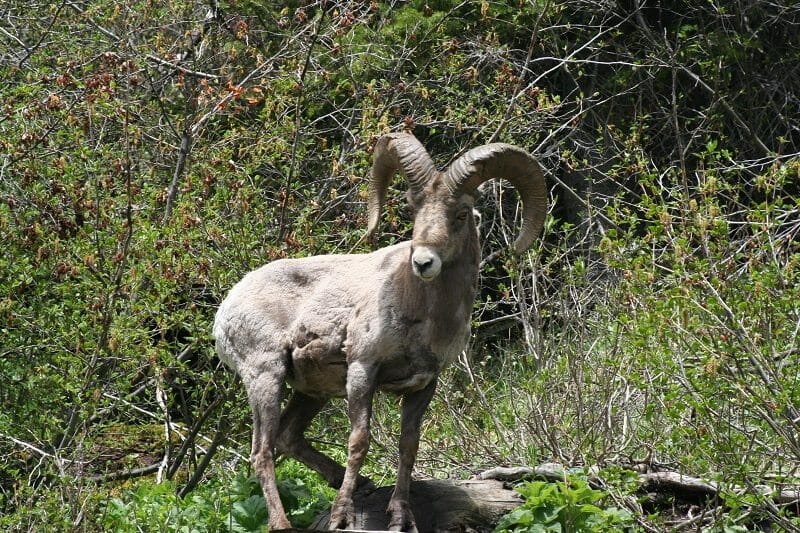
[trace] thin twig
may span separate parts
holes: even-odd
[[[738,125],[748,134],[751,139],[763,152],[766,157],[774,153],[768,148],[734,109],[728,103],[726,99],[711,87],[699,76],[684,66],[681,66],[680,69],[700,86],[710,94],[715,97],[726,112],[734,121]]]
[[[538,17],[531,32],[531,37],[526,58],[515,87],[513,91],[513,95],[498,126],[487,142],[492,143],[496,141],[501,133],[505,128],[509,120],[519,98],[523,93],[522,86],[525,76],[529,69],[539,30],[540,24],[545,14],[549,9],[549,1],[542,6]]]
[[[178,182],[184,171],[187,158],[190,150],[192,139],[192,133],[193,128],[185,128],[181,136],[181,142],[178,155],[178,159],[173,174],[166,201],[165,211],[162,220],[162,226],[167,224],[172,211],[174,202],[177,196]]]
[[[0,433],[0,438],[3,438],[9,440],[14,443],[27,449],[34,452],[43,457],[54,457],[53,455],[31,444],[21,440],[9,435]]]
[[[185,74],[196,77],[214,80],[219,80],[220,76],[213,74],[195,70],[189,69],[178,64],[159,57],[152,54],[146,54],[145,58],[151,61],[171,68]]]
[[[45,38],[52,28],[59,17],[63,8],[68,2],[64,0],[58,7],[47,28],[42,33],[38,42],[32,47],[26,49],[26,53],[19,61],[17,67],[21,67],[41,45]]]
[[[227,425],[229,420],[227,416],[221,416],[218,422],[216,433],[209,447],[189,480],[184,487],[181,488],[178,494],[182,498],[186,496],[199,482],[218,448],[227,436]]]
[[[176,474],[191,446],[194,444],[196,437],[211,414],[222,404],[228,399],[228,395],[224,395],[219,397],[212,402],[197,419],[189,432],[186,436],[181,447],[174,457],[167,473],[167,478],[170,479]]]
[[[298,93],[295,104],[294,129],[294,134],[291,152],[289,172],[287,174],[284,189],[284,194],[281,202],[279,219],[278,242],[282,242],[285,238],[287,227],[287,211],[289,200],[291,193],[291,186],[297,166],[297,149],[300,136],[300,132],[301,114],[300,110],[304,94],[304,86],[306,73],[308,69],[314,47],[319,35],[319,30],[325,15],[325,10],[322,10],[320,16],[315,25],[303,67],[298,80]]]
[[[162,412],[164,419],[164,429],[165,433],[164,450],[163,456],[157,474],[156,482],[160,483],[165,479],[165,475],[168,471],[171,455],[172,444],[171,419],[169,411],[166,404],[166,394],[163,388],[160,369],[157,366],[155,370],[157,376],[156,383],[156,400],[158,405]]]
[[[114,481],[119,481],[132,478],[145,476],[158,471],[161,466],[161,462],[158,463],[138,468],[126,470],[122,470],[105,474],[101,474],[90,476],[86,479],[91,482],[98,483],[102,483]]]

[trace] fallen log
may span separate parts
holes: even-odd
[[[723,491],[739,494],[748,492],[756,493],[778,505],[800,507],[800,487],[796,486],[791,488],[773,487],[763,484],[756,485],[750,488],[733,485],[725,485],[672,471],[653,471],[655,472],[638,473],[639,492],[665,494],[695,501],[704,501],[721,496]],[[542,479],[552,482],[566,480],[568,475],[567,468],[557,463],[545,463],[536,467],[495,467],[477,475],[477,479],[485,480],[493,479],[511,482],[529,479]],[[600,470],[596,467],[589,467],[587,476],[589,483],[601,489],[604,484],[598,474]],[[796,510],[793,514],[800,514]]]
[[[481,473],[471,480],[422,480],[411,482],[411,503],[420,533],[457,532],[491,532],[501,517],[523,503],[523,499],[512,487],[513,483],[525,480],[542,479],[550,482],[567,481],[572,474],[569,469],[558,463],[545,463],[535,467],[496,467]],[[638,473],[638,502],[649,501],[657,506],[660,500],[673,498],[707,505],[719,498],[723,492],[744,493],[746,488],[728,485],[723,486],[715,482],[674,472],[656,472]],[[375,533],[386,531],[388,519],[385,510],[394,487],[389,486],[376,489],[365,489],[355,493],[356,525],[349,533],[368,531]],[[767,505],[780,505],[791,514],[800,515],[800,487],[780,488],[758,485],[748,491],[757,492],[765,499]],[[281,533],[316,533],[328,530],[329,517],[327,512],[317,517],[309,530],[282,530]],[[599,489],[605,487],[598,467],[584,469],[589,484]],[[638,503],[632,510],[642,513]]]
[[[418,480],[411,483],[410,501],[420,533],[459,531],[491,532],[498,519],[524,502],[519,494],[505,486],[501,480]],[[361,491],[355,495],[357,530],[382,531],[388,527],[388,517],[385,511],[394,487],[382,487],[369,492]],[[329,521],[328,513],[322,513],[310,528],[316,530],[327,530]]]
[[[696,496],[701,497],[718,497],[723,490],[735,493],[744,493],[749,491],[745,487],[735,486],[721,487],[718,483],[674,472],[664,471],[639,474],[640,490],[651,492],[663,492]],[[800,487],[793,489],[780,489],[771,487],[767,485],[756,485],[748,492],[755,492],[779,505],[800,505]]]

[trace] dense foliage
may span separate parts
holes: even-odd
[[[497,533],[529,532],[538,533],[573,531],[614,532],[630,530],[634,524],[630,511],[613,506],[605,507],[600,506],[608,496],[604,491],[591,488],[587,482],[582,480],[576,480],[571,483],[566,482],[528,481],[517,489],[525,499],[525,503],[502,518],[497,527]]]
[[[226,529],[260,515],[257,491],[248,492],[248,415],[241,387],[214,358],[210,327],[216,304],[245,271],[279,257],[365,250],[365,181],[373,143],[384,131],[413,130],[440,164],[478,144],[499,140],[522,146],[540,159],[552,188],[552,210],[542,242],[520,259],[506,252],[515,232],[516,198],[503,184],[489,185],[481,202],[485,260],[470,355],[446,376],[427,421],[417,470],[428,475],[465,477],[488,465],[556,460],[569,465],[643,465],[707,477],[730,489],[707,512],[687,518],[677,501],[669,514],[635,508],[637,528],[798,528],[798,507],[777,505],[768,490],[798,486],[800,457],[800,159],[799,7],[792,2],[496,1],[287,2],[223,1],[6,0],[0,8],[0,431],[0,528],[27,529],[179,528],[191,522]],[[396,453],[397,410],[390,400],[377,408],[375,443],[367,473],[389,484]],[[308,490],[284,483],[296,520],[324,497],[318,479],[285,462],[283,479],[304,479]],[[319,446],[341,460],[347,423],[334,406],[310,430]],[[399,183],[388,204],[382,243],[407,236],[408,216]],[[546,502],[575,493],[531,484],[527,491]]]

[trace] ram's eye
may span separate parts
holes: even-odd
[[[465,221],[469,215],[469,211],[468,210],[464,210],[464,211],[459,212],[456,217],[458,221]]]

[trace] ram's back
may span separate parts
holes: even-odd
[[[367,254],[327,255],[296,259],[283,259],[269,263],[251,272],[235,285],[220,306],[216,316],[213,330],[220,360],[240,374],[261,372],[263,365],[279,364],[288,357],[296,361],[290,371],[289,380],[296,374],[299,388],[314,390],[314,378],[305,386],[299,378],[300,374],[312,376],[309,368],[294,368],[299,365],[338,360],[345,362],[344,346],[349,325],[365,310],[372,310],[377,304],[379,289],[389,275],[385,270],[407,246],[406,242]]]

